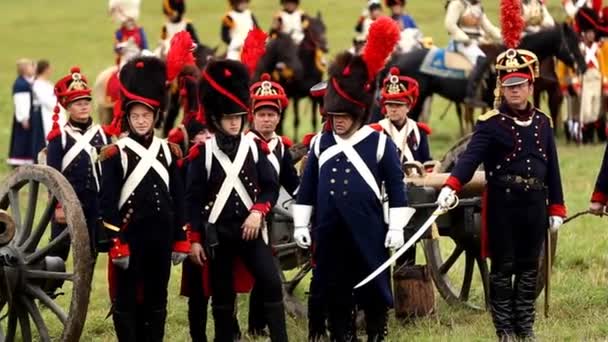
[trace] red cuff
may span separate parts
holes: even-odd
[[[267,215],[270,211],[271,210],[271,206],[269,202],[266,202],[262,203],[257,203],[252,206],[251,211],[258,211],[262,213],[263,215]]]
[[[187,232],[187,238],[190,243],[201,243],[201,233],[189,230]]]
[[[61,203],[57,203],[55,207],[55,209],[59,209],[63,207],[62,206]]]
[[[453,176],[449,176],[445,183],[443,184],[446,186],[448,186],[453,190],[457,192],[460,192],[462,188],[462,185],[459,179]]]
[[[597,190],[595,191],[594,191],[591,198],[591,202],[595,202],[603,204],[606,204],[608,201],[608,195],[605,194]]]
[[[112,238],[113,244],[109,252],[110,259],[114,259],[129,256],[130,256],[130,251],[129,247],[127,243],[122,243],[118,238],[114,238],[113,240]]]
[[[566,207],[562,204],[552,204],[548,206],[548,215],[551,216],[558,216],[564,218],[568,215],[567,214]]]
[[[183,241],[175,241],[173,245],[172,251],[174,252],[187,254],[189,253],[191,248],[191,244],[190,241],[186,240],[181,240]]]

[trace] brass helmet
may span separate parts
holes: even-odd
[[[511,48],[497,56],[495,68],[497,72],[497,80],[495,92],[495,109],[500,105],[502,94],[502,87],[515,86],[527,82],[533,83],[538,76],[539,78],[539,62],[537,57],[533,52],[522,49],[515,49]]]

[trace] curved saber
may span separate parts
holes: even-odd
[[[358,289],[368,283],[388,268],[402,255],[410,248],[415,244],[418,239],[422,236],[435,221],[439,216],[447,212],[449,210],[441,208],[437,208],[431,215],[427,220],[415,234],[399,249],[386,261],[379,267],[364,279],[355,286],[354,289]]]

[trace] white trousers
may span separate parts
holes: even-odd
[[[455,42],[456,51],[462,54],[474,65],[476,64],[478,57],[486,57],[485,53],[479,48],[478,42],[472,41],[468,46],[461,42]]]

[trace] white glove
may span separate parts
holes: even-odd
[[[405,243],[403,230],[407,225],[413,216],[416,211],[414,208],[404,207],[400,207],[396,208],[389,208],[388,212],[389,220],[389,229],[386,236],[385,243],[385,248],[400,248]]]
[[[311,240],[310,233],[308,227],[296,227],[294,231],[294,239],[296,243],[300,248],[304,249],[308,249],[308,248],[311,244]]]
[[[392,230],[388,230],[385,241],[385,246],[386,248],[397,249],[404,245],[405,241],[404,240],[404,234],[402,229],[390,229]]]
[[[440,208],[445,209],[449,208],[455,204],[456,202],[456,194],[454,190],[447,186],[444,186],[441,190],[439,194],[436,202]]]
[[[549,227],[552,233],[554,233],[558,231],[560,227],[563,223],[563,218],[559,216],[550,216],[549,219]]]
[[[112,263],[117,267],[123,270],[127,270],[129,266],[129,262],[130,258],[129,256],[123,256],[125,257],[121,257],[112,259]]]
[[[172,260],[173,265],[177,265],[183,262],[188,256],[188,254],[184,253],[176,252],[172,252],[171,258]]]

